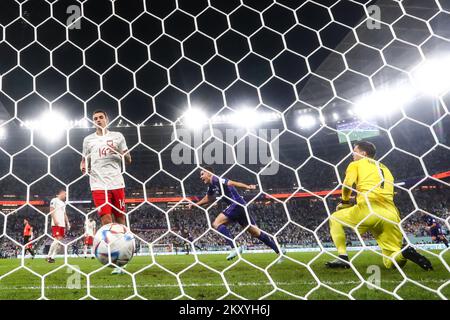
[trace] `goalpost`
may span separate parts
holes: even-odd
[[[174,244],[172,243],[167,243],[163,244],[157,243],[159,244],[152,244],[151,246],[153,254],[157,255],[160,254],[172,254],[175,252],[174,249]],[[141,252],[144,254],[149,254],[151,250],[147,249],[146,252]]]

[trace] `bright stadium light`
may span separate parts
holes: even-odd
[[[68,129],[70,123],[66,118],[59,113],[52,111],[50,111],[43,114],[40,118],[36,120],[26,121],[25,126],[34,131],[45,138],[49,141],[55,141],[61,137],[64,132]]]
[[[277,112],[261,112],[263,113],[259,113],[259,116],[262,121],[262,122],[266,123],[269,122],[273,122],[278,120],[282,118],[282,116]]]
[[[449,91],[450,89],[450,82],[449,78],[450,70],[450,55],[449,57],[439,58],[425,61],[421,64],[413,71],[412,76],[413,82],[417,89],[422,92],[426,94],[439,96]]]
[[[0,127],[0,140],[5,140],[6,138],[6,129],[4,127]]]
[[[51,141],[57,140],[68,128],[69,124],[68,120],[64,116],[59,113],[53,111],[45,114],[41,117],[40,121],[40,125],[39,132],[47,139]]]
[[[191,130],[199,130],[203,128],[208,122],[208,118],[205,112],[197,108],[191,108],[184,113],[183,117],[183,121],[182,121],[185,126]]]
[[[282,117],[280,113],[276,112],[264,112],[246,107],[234,112],[224,115],[217,115],[212,118],[212,123],[217,124],[230,124],[242,128],[249,128],[247,129],[255,128],[259,126],[264,123],[274,122],[280,120]]]
[[[298,127],[302,129],[309,129],[313,127],[317,124],[317,119],[312,115],[302,115],[298,117],[297,122]]]
[[[255,128],[259,126],[262,121],[261,114],[261,113],[254,109],[248,108],[244,108],[239,110],[234,114],[233,113],[232,117],[231,121],[238,126],[244,128]]]
[[[74,126],[76,127],[83,128],[87,128],[89,127],[89,123],[87,119],[86,118],[82,118],[82,119],[75,121]]]
[[[372,119],[374,118],[388,116],[398,110],[411,101],[415,95],[414,91],[410,87],[404,86],[399,86],[391,88],[377,91],[363,97],[355,104],[354,113],[362,119]]]
[[[273,122],[278,120],[282,117],[279,113],[275,112],[267,112],[254,109],[247,107],[245,107],[232,114],[227,118],[225,122],[236,125],[237,126],[243,128],[251,129],[256,128],[265,123]]]

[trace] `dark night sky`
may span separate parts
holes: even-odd
[[[21,18],[14,21],[20,14],[19,6],[12,0],[3,0],[0,21],[7,42],[0,45],[1,64],[0,73],[5,74],[2,90],[17,102],[32,91],[51,101],[55,109],[61,109],[73,119],[84,116],[83,101],[89,112],[100,106],[116,116],[120,105],[123,115],[137,122],[152,112],[154,108],[161,114],[173,120],[190,102],[214,112],[226,105],[236,109],[244,103],[252,107],[263,103],[282,112],[295,102],[295,90],[301,91],[308,79],[307,63],[314,72],[332,52],[324,47],[310,56],[319,44],[317,34],[299,25],[297,21],[318,31],[332,19],[325,8],[309,3],[298,9],[306,1],[282,0],[266,10],[275,1],[257,0],[234,1],[212,0],[209,9],[207,0],[148,0],[114,1],[114,17],[112,2],[108,0],[82,1],[81,29],[67,30],[64,26],[68,20],[67,8],[80,2],[67,0],[54,1],[34,0],[23,3]],[[364,16],[363,7],[345,1],[332,9],[335,19],[353,27]],[[48,103],[34,93],[17,104],[18,116],[23,119],[32,118],[48,107]],[[319,35],[333,49],[351,30],[334,22]],[[9,112],[13,108],[6,97],[2,95],[1,99]],[[316,1],[328,7],[337,1]],[[50,14],[50,6],[53,11],[52,19],[46,20]],[[35,40],[33,26],[37,26]],[[21,69],[17,67],[20,58]],[[32,75],[36,76],[34,85]],[[144,14],[144,5],[148,12]]]
[[[90,0],[77,2],[73,0],[47,1],[42,0],[22,1],[22,9],[12,0],[2,0],[0,18],[3,41],[0,45],[0,72],[3,76],[2,91],[17,102],[18,116],[23,119],[34,117],[48,107],[48,103],[36,94],[51,101],[55,109],[63,109],[73,120],[84,116],[84,102],[88,113],[99,106],[117,116],[120,105],[123,115],[136,122],[148,116],[154,110],[174,120],[189,103],[217,113],[224,105],[237,109],[243,104],[253,107],[263,104],[282,112],[295,102],[297,93],[302,98],[302,92],[309,82],[317,81],[317,77],[308,72],[308,65],[313,73],[334,81],[314,88],[316,100],[326,96],[333,85],[341,97],[348,98],[347,86],[358,86],[357,94],[370,89],[367,79],[360,79],[353,73],[347,72],[339,78],[335,79],[345,68],[344,59],[358,71],[371,76],[372,71],[363,64],[376,65],[381,56],[375,50],[357,48],[345,56],[339,54],[355,43],[355,38],[350,29],[366,18],[363,6],[349,1],[323,0],[315,1],[323,6],[300,0],[213,0],[209,8],[207,0],[118,0],[113,3],[108,0]],[[82,2],[81,30],[64,28],[68,18],[67,8]],[[392,2],[378,1],[385,6],[382,16],[388,24],[401,15],[399,7]],[[407,1],[404,9],[418,17],[426,17],[436,12],[434,8],[420,9],[417,1]],[[394,42],[391,49],[383,52],[388,61],[391,56],[414,56],[413,48],[403,48]],[[371,32],[371,38],[379,36],[378,44],[388,37],[383,30]],[[1,100],[9,112],[14,107],[2,93]],[[397,30],[409,30],[413,23],[406,21]],[[359,0],[358,3],[369,5],[376,2]],[[335,21],[329,24],[331,17],[327,7],[331,7],[330,11]],[[364,31],[360,28],[355,31],[360,37]],[[322,66],[325,60],[331,61],[329,66]],[[392,65],[396,67],[400,64],[392,59]],[[323,46],[317,50],[320,44],[318,34]],[[34,89],[34,94],[24,99]]]

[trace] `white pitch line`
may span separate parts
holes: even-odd
[[[179,284],[147,284],[145,285],[136,285],[136,288],[169,288],[173,287],[179,288]],[[110,289],[133,288],[135,287],[132,285],[98,285],[100,286],[91,285],[90,289]],[[228,284],[231,286],[262,286],[260,285],[272,286],[272,284],[268,282],[240,282]],[[194,283],[190,284],[183,284],[183,287],[221,287],[225,284],[217,283]],[[333,285],[343,285],[360,284],[362,281],[323,281],[321,283],[332,286]],[[1,290],[39,290],[42,288],[37,286],[17,287],[6,287],[0,286]],[[291,285],[317,285],[317,282],[276,282],[276,286]],[[45,286],[45,289],[50,290],[63,290],[86,289],[88,286],[83,286],[79,288],[70,289],[63,286]],[[421,283],[443,283],[449,280],[447,279],[430,279],[421,281]],[[402,281],[386,280],[380,282],[386,284],[396,284]]]

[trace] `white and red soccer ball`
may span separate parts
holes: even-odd
[[[125,265],[130,262],[134,254],[136,247],[135,239],[133,234],[126,226],[116,223],[112,223],[103,226],[98,230],[94,238],[93,247],[96,258],[104,265],[108,264],[110,262],[120,267]]]

